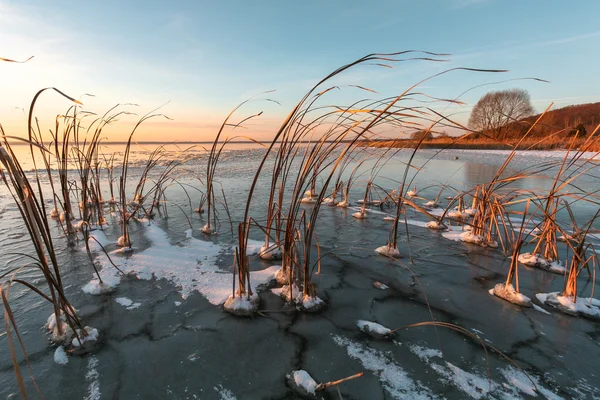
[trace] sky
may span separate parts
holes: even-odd
[[[146,122],[136,133],[137,141],[212,141],[222,121],[234,107],[254,95],[259,97],[234,114],[233,122],[263,110],[263,115],[248,122],[237,134],[260,140],[270,140],[287,114],[315,83],[337,68],[370,53],[386,53],[413,49],[448,54],[445,62],[410,61],[393,64],[393,69],[367,65],[350,70],[330,83],[341,86],[326,101],[343,106],[360,97],[380,98],[398,95],[412,85],[439,72],[456,67],[510,70],[504,73],[452,72],[424,82],[418,90],[434,97],[459,98],[466,104],[445,106],[443,111],[465,125],[471,108],[486,91],[519,87],[529,91],[535,109],[541,113],[552,101],[555,107],[600,101],[600,54],[599,1],[517,1],[491,0],[371,1],[367,2],[327,0],[201,1],[90,1],[0,0],[0,57],[19,60],[35,57],[26,63],[0,63],[0,121],[7,135],[22,136],[26,134],[26,114],[37,90],[53,86],[84,103],[81,109],[101,115],[116,104],[129,113],[105,131],[108,140],[125,140],[137,118],[157,108],[170,119],[159,117]],[[52,129],[56,115],[66,112],[71,103],[54,92],[44,92],[34,107],[43,129]],[[366,86],[378,93],[359,92],[348,85]],[[544,78],[548,83],[523,78]]]

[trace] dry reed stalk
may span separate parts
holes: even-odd
[[[34,260],[33,266],[42,272],[47,293],[32,284],[21,279],[17,275],[21,268],[13,269],[0,276],[0,292],[5,311],[5,323],[14,370],[18,381],[22,397],[27,398],[26,393],[16,356],[11,332],[13,329],[28,365],[27,353],[18,328],[14,315],[11,310],[9,302],[10,287],[15,284],[20,284],[42,297],[52,305],[57,322],[55,333],[58,339],[68,335],[61,322],[63,318],[68,328],[79,339],[78,328],[82,335],[88,335],[65,295],[58,263],[44,206],[40,192],[36,193],[15,156],[4,134],[4,144],[0,143],[0,177],[10,192],[18,208],[35,251],[35,255],[27,255]],[[36,174],[37,188],[41,188],[38,175]],[[10,279],[6,281],[1,280],[10,275]],[[0,132],[4,133],[0,125]]]

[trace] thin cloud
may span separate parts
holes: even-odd
[[[552,40],[544,42],[539,43],[540,46],[549,46],[561,44],[574,42],[600,36],[600,31],[591,32],[562,38]]]
[[[455,9],[460,9],[474,6],[478,6],[486,3],[490,3],[492,1],[490,0],[454,0],[450,8]]]

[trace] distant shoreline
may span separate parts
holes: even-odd
[[[417,141],[408,139],[398,140],[375,140],[377,141],[366,140],[358,141],[357,145],[362,147],[385,148],[401,148],[414,149],[419,145],[420,149],[451,149],[474,150],[512,150],[515,146],[511,144],[494,142],[489,140],[464,140],[448,138],[425,141],[421,143]],[[517,150],[546,151],[554,151],[567,150],[571,142],[568,140],[563,141],[553,140],[541,140],[537,138],[525,140],[517,146]],[[205,145],[212,145],[214,141],[177,141],[173,142],[155,141],[133,141],[132,145],[173,145],[182,146]],[[228,144],[255,145],[260,144],[268,146],[273,142],[269,141],[247,141],[240,140],[227,142]],[[127,142],[121,141],[105,141],[100,143],[102,145],[126,145]],[[594,143],[585,151],[596,152],[600,152],[600,143]],[[575,142],[574,149],[581,149],[586,143],[584,139],[579,139]],[[13,140],[8,142],[12,146],[29,146],[26,142]],[[309,141],[303,141],[299,143],[305,144],[310,143]],[[347,140],[340,143],[347,143],[351,140]],[[326,143],[331,143],[334,141],[326,141]]]
[[[132,144],[145,145],[184,145],[213,144],[215,141],[132,141]],[[256,140],[258,141],[248,141],[238,140],[236,141],[228,141],[227,144],[261,144],[268,145],[272,143],[272,140],[264,141]],[[101,141],[99,145],[126,145],[127,141]],[[9,144],[12,146],[19,145],[24,145],[28,147],[29,143],[22,141],[9,140]],[[298,143],[306,144],[311,143],[315,143],[315,141],[301,141]],[[352,140],[343,140],[339,143],[347,143]],[[332,143],[337,141],[328,140],[324,143]],[[221,144],[224,142],[220,141],[218,142]],[[50,142],[45,144],[50,145]]]
[[[420,142],[413,140],[396,140],[364,141],[359,144],[363,146],[378,148],[416,148],[418,145],[420,149],[447,149],[484,150],[513,150],[516,144],[494,142],[489,140],[453,140],[445,137],[443,140],[435,140]],[[519,150],[544,151],[554,151],[567,150],[570,146],[572,142],[569,140],[542,140],[539,138],[531,138],[523,141],[515,147]],[[600,152],[600,144],[594,140],[591,144],[583,139],[578,139],[573,144],[573,149],[595,152]]]

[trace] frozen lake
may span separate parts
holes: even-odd
[[[112,294],[92,295],[81,289],[95,276],[82,240],[69,247],[56,221],[51,221],[66,294],[86,325],[99,329],[99,338],[90,352],[69,354],[65,365],[43,327],[53,309],[44,299],[15,285],[9,298],[26,348],[35,382],[46,399],[296,399],[285,375],[303,368],[318,382],[330,382],[364,371],[363,377],[339,385],[343,399],[466,398],[592,398],[600,396],[597,366],[600,355],[600,324],[591,320],[569,316],[537,302],[538,308],[520,308],[487,293],[497,283],[505,281],[510,260],[501,251],[455,241],[424,227],[429,218],[409,207],[400,228],[399,249],[404,257],[395,261],[376,254],[374,249],[387,243],[391,223],[383,219],[395,211],[375,208],[364,221],[350,217],[357,209],[322,206],[316,228],[322,259],[319,273],[312,277],[318,295],[328,306],[321,312],[308,314],[299,311],[270,290],[277,261],[269,262],[251,256],[252,281],[258,286],[261,312],[252,318],[236,317],[224,312],[221,305],[231,293],[234,237],[231,231],[242,218],[250,183],[265,150],[257,145],[235,145],[223,155],[215,173],[218,196],[225,192],[232,225],[222,205],[218,205],[220,224],[217,236],[207,236],[200,231],[206,220],[192,210],[198,206],[206,162],[205,149],[169,146],[170,156],[186,162],[176,172],[177,181],[166,190],[168,215],[130,223],[135,251],[130,256],[115,252],[120,226],[117,216],[108,214],[108,225],[100,235],[117,266],[129,274],[119,275],[97,248],[93,254],[105,277],[118,281]],[[437,199],[443,209],[456,193],[491,180],[509,152],[460,150],[420,150],[408,173],[421,203]],[[0,273],[29,262],[26,255],[32,252],[28,233],[4,183],[0,187]],[[550,188],[563,152],[518,152],[506,173],[510,174],[550,166],[541,173],[512,183],[510,187],[541,194]],[[398,330],[391,340],[377,340],[358,330],[357,320],[373,321],[392,329],[433,320],[457,325],[514,360],[529,376],[474,338],[449,329],[422,326]],[[539,269],[520,267],[519,276],[521,292],[535,300],[535,294],[562,291],[564,276]],[[397,189],[412,150],[399,150],[376,174],[374,195]],[[4,326],[0,330],[0,398],[19,397]],[[353,203],[362,198],[379,150],[360,169],[349,196]],[[263,220],[270,180],[260,177],[250,214],[258,220]],[[600,188],[600,165],[577,178],[577,186],[565,190],[593,193]],[[134,146],[129,181],[133,187],[152,146]],[[583,223],[599,209],[593,202],[578,201],[571,204],[575,218]],[[589,298],[596,283],[583,272],[579,278],[580,291]],[[41,282],[42,276],[35,268],[21,271],[20,277],[35,285]],[[25,170],[33,168],[25,146],[14,146]],[[32,398],[36,394],[26,364],[22,362],[24,379]],[[339,399],[336,388],[317,393],[319,398]],[[265,235],[256,228],[249,235],[259,246]],[[568,226],[569,218],[565,210],[558,214],[561,222]],[[110,145],[102,150],[111,154],[123,145]],[[42,177],[46,194],[50,191],[47,179]]]

